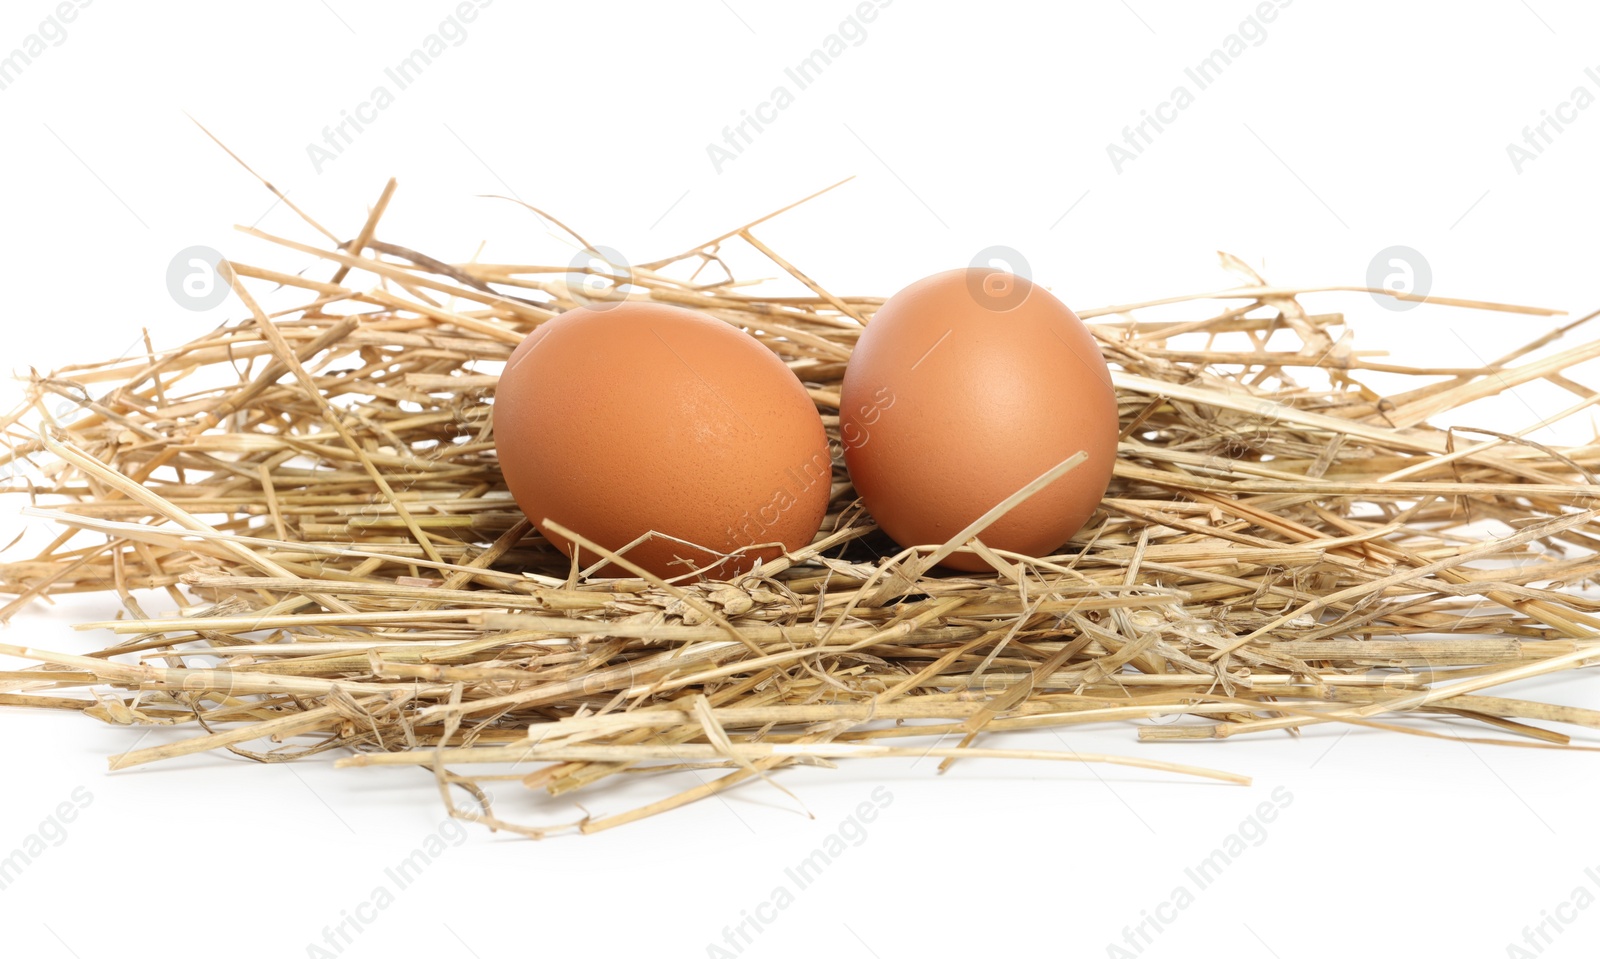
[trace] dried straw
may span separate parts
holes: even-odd
[[[900,550],[873,528],[836,455],[832,505],[815,543],[732,582],[590,577],[589,569],[628,558],[595,547],[596,566],[579,571],[536,534],[508,496],[493,455],[491,400],[500,363],[538,322],[587,302],[634,296],[696,309],[743,329],[776,352],[808,387],[837,446],[839,382],[855,341],[882,299],[834,295],[753,235],[760,219],[684,253],[631,269],[624,287],[599,271],[580,286],[571,268],[436,260],[379,238],[392,181],[353,240],[319,247],[247,228],[243,233],[310,258],[301,275],[231,263],[230,277],[250,316],[181,345],[30,377],[25,403],[2,419],[12,484],[60,534],[36,553],[0,565],[4,617],[53,594],[115,590],[127,615],[78,627],[112,634],[112,644],[87,656],[4,644],[0,653],[40,664],[0,674],[0,705],[77,710],[109,724],[194,727],[193,737],[117,755],[115,769],[221,748],[272,762],[343,750],[338,766],[417,765],[432,772],[453,815],[537,837],[552,830],[499,819],[484,786],[507,778],[554,795],[596,791],[621,773],[716,770],[702,785],[635,809],[572,823],[586,833],[650,816],[795,764],[902,755],[1104,762],[1243,783],[1244,776],[1146,759],[976,746],[982,732],[1113,722],[1135,723],[1141,741],[1225,738],[1334,722],[1534,748],[1583,749],[1549,726],[1600,728],[1600,712],[1483,694],[1494,686],[1584,666],[1600,655],[1598,604],[1574,591],[1598,569],[1600,447],[1553,449],[1527,436],[1600,400],[1565,373],[1600,353],[1600,340],[1546,351],[1591,317],[1569,323],[1482,368],[1406,368],[1354,349],[1341,314],[1309,314],[1298,298],[1321,290],[1276,288],[1229,256],[1242,287],[1084,312],[1113,369],[1124,427],[1115,478],[1101,510],[1058,556],[1031,558],[986,546],[980,522],[949,543]],[[1434,429],[1429,419],[1535,379],[1575,393],[1570,409],[1515,433]],[[813,295],[768,296],[726,275],[720,251],[735,242],[759,251]],[[954,576],[930,564],[953,549],[975,550],[995,571]],[[268,316],[254,295],[275,285],[307,294],[298,307]],[[1540,316],[1554,311],[1433,297],[1429,303]],[[1371,372],[1408,384],[1384,397],[1362,381]],[[171,601],[170,613],[146,614],[150,591]],[[1189,309],[1189,319],[1150,319],[1158,308]],[[1460,737],[1462,720],[1488,727],[1489,736]],[[1486,540],[1482,520],[1512,531]],[[451,785],[475,798],[457,807]]]

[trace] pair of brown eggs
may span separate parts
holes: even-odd
[[[776,353],[736,326],[700,313],[654,303],[626,301],[568,311],[536,328],[513,352],[500,378],[494,405],[494,439],[503,475],[519,507],[551,542],[585,566],[602,560],[550,527],[551,521],[663,578],[693,573],[724,579],[813,543],[833,493],[834,452],[812,396]],[[984,529],[978,538],[989,547],[1032,556],[1049,555],[1079,530],[1100,503],[1112,473],[1119,431],[1115,393],[1100,349],[1079,318],[1051,293],[1011,273],[976,267],[940,273],[916,282],[884,302],[861,333],[842,380],[838,446],[853,485],[879,527],[902,546],[943,544],[1011,495],[1082,449],[1088,458]],[[941,562],[961,571],[990,568],[974,551],[957,550]]]

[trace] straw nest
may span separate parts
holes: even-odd
[[[838,449],[838,387],[854,342],[882,299],[834,295],[757,239],[761,219],[680,255],[576,283],[570,267],[444,262],[379,238],[391,182],[354,238],[339,238],[296,209],[326,243],[244,232],[307,258],[299,275],[231,263],[231,283],[248,316],[173,348],[146,340],[143,354],[31,377],[25,404],[4,418],[10,486],[60,533],[36,553],[10,548],[0,571],[5,617],[51,594],[115,590],[126,615],[79,625],[111,643],[88,655],[3,645],[0,653],[36,663],[0,675],[0,705],[76,710],[112,725],[187,727],[189,735],[115,756],[114,769],[218,749],[275,762],[340,751],[339,766],[413,765],[434,776],[452,815],[537,837],[559,827],[594,831],[653,815],[796,764],[875,756],[1004,757],[1119,763],[1243,783],[1242,775],[1127,756],[986,748],[982,732],[1112,722],[1132,723],[1140,740],[1218,739],[1340,722],[1466,741],[1577,749],[1555,726],[1600,727],[1600,712],[1483,693],[1510,681],[1582,667],[1598,656],[1596,604],[1576,592],[1598,569],[1597,448],[1555,449],[1518,434],[1431,428],[1429,418],[1538,378],[1574,392],[1573,415],[1600,397],[1562,374],[1600,351],[1597,342],[1549,350],[1579,319],[1481,369],[1404,369],[1354,349],[1340,314],[1317,314],[1227,256],[1244,285],[1205,295],[1083,311],[1114,372],[1123,427],[1117,473],[1100,511],[1058,556],[1028,558],[973,543],[994,571],[956,576],[927,564],[938,545],[901,551],[873,528],[836,454],[830,512],[813,545],[731,582],[590,577],[533,532],[504,489],[491,442],[496,369],[536,324],[590,300],[643,296],[722,318],[772,348],[808,387]],[[604,810],[556,827],[502,820],[486,787],[507,780]],[[593,797],[619,774],[698,769],[702,785],[627,811]],[[772,297],[725,275],[718,251],[738,242],[754,247],[813,295]],[[296,308],[268,316],[254,296],[300,292]],[[1383,397],[1361,382],[1374,370],[1406,387]],[[1548,315],[1554,311],[1432,298],[1455,306]],[[1189,319],[1148,319],[1151,308],[1189,309]]]

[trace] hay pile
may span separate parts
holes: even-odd
[[[1573,592],[1599,569],[1598,448],[1550,449],[1519,434],[1433,429],[1429,418],[1537,378],[1573,391],[1572,415],[1600,398],[1562,373],[1600,352],[1594,341],[1530,360],[1582,319],[1480,369],[1402,369],[1353,349],[1340,315],[1307,313],[1299,290],[1274,288],[1227,257],[1246,285],[1213,294],[1083,312],[1113,369],[1124,430],[1118,467],[1102,510],[1060,555],[1039,559],[989,550],[993,573],[963,576],[925,567],[931,547],[902,552],[872,527],[836,454],[830,512],[814,544],[733,583],[589,578],[540,538],[507,495],[492,449],[492,402],[498,367],[530,328],[591,300],[643,295],[724,319],[770,346],[808,386],[838,448],[838,387],[856,337],[882,299],[833,295],[758,240],[755,222],[678,256],[577,282],[569,267],[443,262],[379,238],[392,182],[355,238],[307,244],[249,229],[245,233],[304,255],[310,267],[296,276],[233,262],[232,283],[250,316],[180,345],[32,377],[26,403],[3,418],[11,486],[61,533],[37,553],[0,556],[5,617],[50,594],[115,590],[127,615],[79,627],[111,638],[93,655],[0,646],[39,665],[0,674],[0,705],[74,709],[110,724],[190,727],[193,737],[116,756],[114,769],[220,748],[271,762],[341,750],[340,765],[417,765],[433,772],[454,815],[538,837],[554,827],[516,825],[497,817],[483,786],[508,779],[556,795],[597,792],[615,775],[691,767],[714,771],[699,788],[575,825],[589,832],[650,816],[793,764],[882,755],[1009,756],[1122,763],[1241,782],[1244,776],[1129,757],[984,748],[981,732],[1116,721],[1136,724],[1140,740],[1220,738],[1339,722],[1480,742],[1575,748],[1553,725],[1600,727],[1600,712],[1483,694],[1516,679],[1581,667],[1600,655],[1594,602]],[[748,243],[815,295],[770,297],[725,275],[720,249]],[[278,285],[305,294],[299,308],[267,316],[254,297]],[[1408,388],[1381,397],[1361,381],[1369,370],[1407,377]],[[1482,737],[1428,719],[1464,717],[1492,729]],[[1148,320],[1150,309],[1187,303],[1189,320]],[[1547,315],[1550,311],[1457,301],[1457,306]],[[1483,520],[1514,532],[1485,540]]]

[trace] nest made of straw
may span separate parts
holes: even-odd
[[[1479,370],[1386,366],[1353,349],[1339,314],[1315,314],[1229,257],[1246,285],[1190,298],[1192,320],[1143,319],[1166,300],[1083,312],[1113,369],[1123,427],[1115,478],[1100,511],[1058,556],[1028,557],[987,550],[993,573],[961,576],[927,568],[932,547],[901,551],[874,530],[836,457],[830,513],[814,544],[731,582],[588,578],[536,534],[505,491],[492,448],[492,402],[497,366],[537,323],[591,299],[638,295],[699,310],[746,331],[776,352],[808,387],[838,448],[838,386],[857,336],[881,299],[833,295],[755,237],[756,221],[683,254],[631,269],[627,283],[569,284],[571,268],[442,262],[378,237],[393,182],[347,243],[301,214],[328,242],[318,246],[246,229],[311,261],[298,276],[232,262],[232,284],[251,316],[183,344],[32,377],[26,403],[4,418],[12,486],[61,532],[39,552],[0,564],[5,617],[48,594],[116,590],[127,616],[78,626],[116,637],[92,656],[0,645],[39,666],[0,673],[0,705],[73,709],[111,724],[193,726],[193,737],[116,756],[115,769],[221,748],[270,762],[344,750],[340,765],[415,764],[433,772],[453,815],[539,837],[553,827],[516,825],[495,814],[484,784],[509,779],[556,795],[595,789],[617,774],[689,767],[720,772],[700,786],[644,806],[576,823],[589,832],[664,811],[792,764],[881,755],[1002,756],[1123,763],[1242,782],[1244,776],[1130,757],[993,749],[974,744],[983,731],[1189,717],[1137,727],[1140,740],[1218,738],[1339,721],[1443,737],[1414,718],[1469,718],[1496,731],[1475,741],[1580,749],[1545,723],[1600,728],[1600,712],[1481,694],[1509,681],[1583,666],[1600,654],[1594,603],[1574,590],[1597,570],[1596,447],[1553,449],[1516,434],[1435,430],[1428,418],[1538,378],[1573,391],[1573,415],[1600,397],[1562,374],[1600,351],[1595,341],[1527,360],[1583,321],[1572,322]],[[744,242],[813,291],[806,297],[769,297],[717,274],[723,245]],[[276,285],[305,294],[297,308],[267,316],[252,294]],[[1365,370],[1411,378],[1408,388],[1382,397],[1360,381]],[[1462,307],[1549,315],[1552,311],[1434,298]],[[1485,540],[1471,524],[1486,519],[1514,532]],[[897,745],[905,737],[942,737],[934,747]],[[169,612],[147,611],[151,593],[173,604]],[[477,798],[458,807],[453,786]]]

